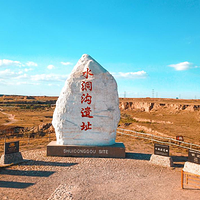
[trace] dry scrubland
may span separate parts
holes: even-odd
[[[200,100],[165,99],[149,98],[120,98],[121,119],[119,123],[120,128],[155,134],[155,135],[168,136],[175,138],[176,135],[183,135],[186,142],[190,142],[200,144]],[[19,136],[24,136],[19,138],[22,150],[29,149],[40,148],[46,146],[50,140],[55,140],[55,136],[51,123],[57,97],[48,97],[44,96],[40,97],[34,96],[30,97],[24,96],[2,96],[0,99],[0,130],[1,144],[0,152],[3,152],[3,145],[5,134],[11,138],[5,140],[8,141],[13,140],[10,135],[15,135],[15,138]],[[126,151],[140,151],[141,148],[148,152],[152,153],[152,144],[145,141],[142,142],[133,138],[131,140],[129,136],[117,135],[117,141],[124,142],[126,146]],[[11,133],[8,128],[14,128],[16,127],[20,127],[24,129],[18,133]],[[2,130],[8,130],[7,132]]]
[[[174,138],[178,135],[184,136],[185,141],[200,144],[200,100],[167,99],[147,98],[139,98],[135,99],[123,98],[120,100],[121,114],[121,118],[120,125],[124,128],[129,129],[133,129],[139,131],[146,132],[158,135],[169,136]],[[123,123],[131,124],[127,126]],[[134,110],[134,106],[138,108]]]
[[[57,97],[47,97],[45,96],[37,97],[31,96],[33,97],[21,96],[3,96],[1,97],[0,98],[0,123],[1,127],[4,124],[9,122],[9,119],[7,115],[2,113],[5,113],[13,115],[16,120],[12,125],[13,126],[19,126],[26,127],[37,126],[41,124],[42,123],[47,123],[51,122],[52,118],[52,114],[54,109],[53,106],[56,103]]]
[[[50,126],[55,105],[57,97],[52,97],[40,96],[42,97],[33,96],[29,97],[25,96],[1,96],[0,99],[0,152],[3,152],[3,144],[5,140],[5,134],[6,136],[6,141],[11,141],[16,140],[20,140],[20,148],[22,151],[28,149],[42,148],[48,144],[50,140],[55,140],[55,135],[53,130]],[[17,129],[19,126],[19,131],[16,132],[12,129]]]

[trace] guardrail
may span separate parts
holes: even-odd
[[[195,144],[178,140],[177,140],[173,138],[160,136],[147,133],[137,132],[138,131],[129,130],[125,129],[117,128],[117,133],[124,135],[130,136],[132,137],[139,138],[163,144],[176,146],[181,148],[193,150],[200,152],[200,145]]]

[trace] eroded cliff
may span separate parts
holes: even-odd
[[[120,98],[120,102],[119,106],[121,110],[138,110],[146,112],[154,111],[158,110],[163,109],[170,111],[175,111],[173,112],[180,111],[189,111],[193,112],[196,111],[200,111],[200,104],[196,104],[193,102],[183,103],[177,100],[177,102],[176,103],[174,99],[170,103],[169,99],[168,102],[157,102],[156,99],[140,99],[132,98],[134,99],[128,98]],[[199,103],[198,101],[197,103]]]

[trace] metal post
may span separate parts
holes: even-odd
[[[4,131],[4,141],[6,144],[6,131],[4,129],[3,133]]]
[[[28,134],[28,144],[30,144],[30,131]]]
[[[181,174],[181,189],[184,189],[184,183],[183,185],[184,181],[184,171],[182,169]]]
[[[171,141],[171,137],[169,140],[169,146],[171,147],[172,142]]]
[[[186,183],[188,186],[188,174],[186,174]]]

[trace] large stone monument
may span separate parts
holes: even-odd
[[[83,156],[106,157],[125,157],[125,146],[121,143],[115,143],[116,135],[116,131],[120,118],[119,101],[116,82],[112,75],[91,57],[85,53],[75,66],[65,84],[57,101],[52,123],[55,129],[57,142],[51,142],[47,147],[47,155],[68,156]]]

